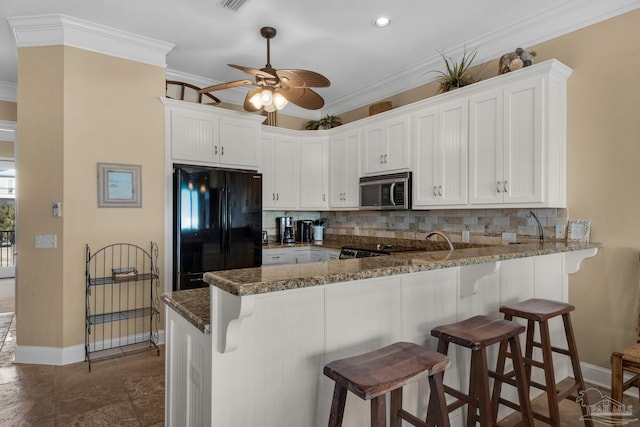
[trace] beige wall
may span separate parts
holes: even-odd
[[[69,47],[19,48],[18,153],[18,178],[21,182],[18,200],[18,243],[20,250],[17,285],[18,342],[19,346],[41,346],[66,347],[84,343],[84,295],[85,243],[94,251],[107,244],[121,242],[131,242],[147,248],[153,239],[163,249],[164,205],[164,111],[159,99],[164,93],[164,69]],[[111,208],[97,209],[97,162],[134,164],[142,166],[142,209]],[[34,236],[42,233],[58,234],[58,249],[34,249]],[[53,201],[63,201],[63,218],[55,218],[50,214]]]
[[[17,104],[13,102],[0,100],[0,120],[7,121],[17,121]]]
[[[634,343],[636,338],[638,299],[640,239],[640,199],[635,188],[640,181],[640,139],[640,85],[637,75],[640,63],[636,41],[640,24],[640,9],[532,47],[538,53],[535,62],[556,58],[575,70],[568,82],[568,167],[567,186],[569,219],[592,219],[592,241],[602,242],[604,246],[596,257],[583,262],[580,271],[570,277],[569,292],[570,300],[577,308],[573,316],[581,360],[608,368],[611,352]],[[436,94],[437,86],[432,83],[390,98],[395,108]],[[497,60],[476,67],[475,72],[482,79],[497,75]],[[368,106],[340,114],[345,123],[368,116]]]

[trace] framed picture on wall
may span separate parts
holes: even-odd
[[[591,224],[590,220],[573,220],[568,222],[567,235],[567,240],[574,242],[589,242],[590,238],[590,226]]]
[[[136,165],[97,163],[98,183],[98,208],[123,207],[137,208],[142,207],[141,190],[141,165]]]

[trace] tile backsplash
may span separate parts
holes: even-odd
[[[276,217],[292,216],[294,220],[327,218],[325,236],[335,235],[340,236],[366,236],[384,238],[423,240],[429,231],[445,231],[453,241],[461,242],[463,230],[470,231],[471,242],[484,243],[493,243],[502,239],[502,233],[515,233],[518,240],[538,239],[538,227],[534,217],[527,217],[532,210],[541,222],[546,240],[554,238],[556,225],[566,225],[568,220],[568,209],[543,208],[545,209],[467,209],[420,211],[343,211],[318,212],[263,211],[263,229],[269,233],[271,239],[275,234]]]

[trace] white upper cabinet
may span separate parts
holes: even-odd
[[[329,204],[329,179],[327,137],[310,137],[302,136],[300,142],[300,208],[305,209],[309,208],[322,210],[328,208]]]
[[[463,97],[444,104],[430,106],[413,114],[411,118],[413,126],[413,208],[425,208],[467,205],[467,173],[468,123],[467,98]]]
[[[359,204],[359,163],[359,150],[360,134],[358,129],[351,128],[347,131],[337,130],[329,141],[329,168],[330,190],[329,204],[330,208],[358,208]]]
[[[286,135],[268,133],[263,130],[262,142],[263,204],[263,209],[268,210],[279,209],[298,209],[300,201],[300,144],[298,138]]]
[[[219,166],[243,169],[258,169],[261,161],[260,124],[263,119],[259,116],[245,114],[215,107],[167,99],[162,99],[165,106],[165,138],[169,139],[170,154],[172,161],[204,165]]]
[[[409,150],[408,115],[401,115],[391,118],[378,120],[374,120],[369,124],[365,124],[362,130],[362,170],[363,174],[376,174],[402,170],[407,170],[409,167]]]
[[[538,66],[512,73],[502,84],[473,94],[469,99],[469,204],[473,207],[499,207],[505,205],[516,207],[566,207],[566,80],[572,70],[557,61],[548,61]]]

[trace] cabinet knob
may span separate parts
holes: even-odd
[[[272,200],[274,201],[276,200],[275,196],[276,197],[274,192],[273,194],[272,192]]]
[[[276,193],[276,200],[279,200],[279,193]]]
[[[383,158],[384,160],[384,155],[381,155],[380,158],[380,164],[383,164],[384,163]]]
[[[496,188],[497,192],[500,193],[501,191],[501,182],[499,181],[497,181]]]
[[[439,186],[438,189],[438,195],[441,196],[442,196],[443,192],[442,194],[442,186]]]
[[[225,147],[221,146],[221,155],[224,155],[224,148]]]
[[[433,196],[437,196],[437,187],[435,186],[433,186]]]
[[[326,196],[323,192],[322,198],[323,202],[326,201]]]
[[[218,153],[218,147],[216,144],[214,147],[214,155],[217,155]]]
[[[507,193],[508,189],[507,185],[507,181],[505,180],[503,184],[503,192],[506,193]]]
[[[385,164],[388,163],[387,158],[388,160],[388,156],[386,153],[384,156],[384,162]]]

